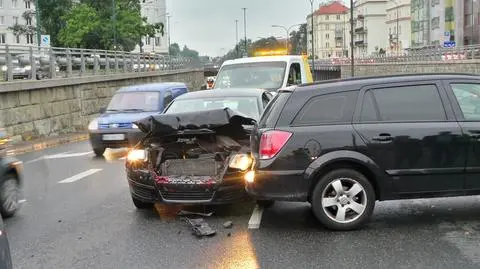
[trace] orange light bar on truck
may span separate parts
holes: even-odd
[[[256,51],[254,52],[254,56],[275,56],[288,55],[288,53],[286,49],[278,49],[276,50],[266,50]]]

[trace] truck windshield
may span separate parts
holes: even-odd
[[[278,61],[280,62],[263,62],[247,63],[227,65],[221,68],[214,86],[214,89],[236,88],[256,88],[270,90],[275,90],[282,87],[287,63]]]

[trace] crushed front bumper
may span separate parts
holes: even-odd
[[[246,192],[243,178],[244,172],[227,172],[220,183],[206,184],[186,184],[163,182],[155,182],[148,170],[127,168],[127,177],[132,197],[145,202],[149,202],[153,203],[157,202],[171,204],[226,204],[249,200],[249,197]]]

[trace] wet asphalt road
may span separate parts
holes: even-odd
[[[215,216],[206,218],[209,223],[218,232],[214,237],[198,239],[191,234],[188,225],[182,220],[175,218],[175,212],[180,208],[159,206],[155,210],[137,211],[131,201],[123,169],[122,152],[106,152],[106,158],[94,158],[86,141],[43,151],[26,154],[19,158],[25,162],[25,195],[26,201],[18,215],[6,221],[8,234],[15,268],[247,268],[480,268],[480,197],[474,197],[386,202],[378,203],[371,223],[363,230],[343,233],[324,230],[314,219],[307,204],[278,203],[271,208],[264,210],[259,229],[248,229],[248,223],[254,207],[251,203],[205,209],[215,211]],[[227,219],[234,222],[232,229],[226,229],[221,226]]]

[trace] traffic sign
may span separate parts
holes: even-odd
[[[454,41],[444,41],[443,46],[445,48],[451,48],[456,46],[456,42]]]
[[[449,31],[445,31],[447,32],[444,32],[444,36],[450,36],[450,32]]]
[[[50,35],[41,35],[41,46],[48,47],[50,46]]]

